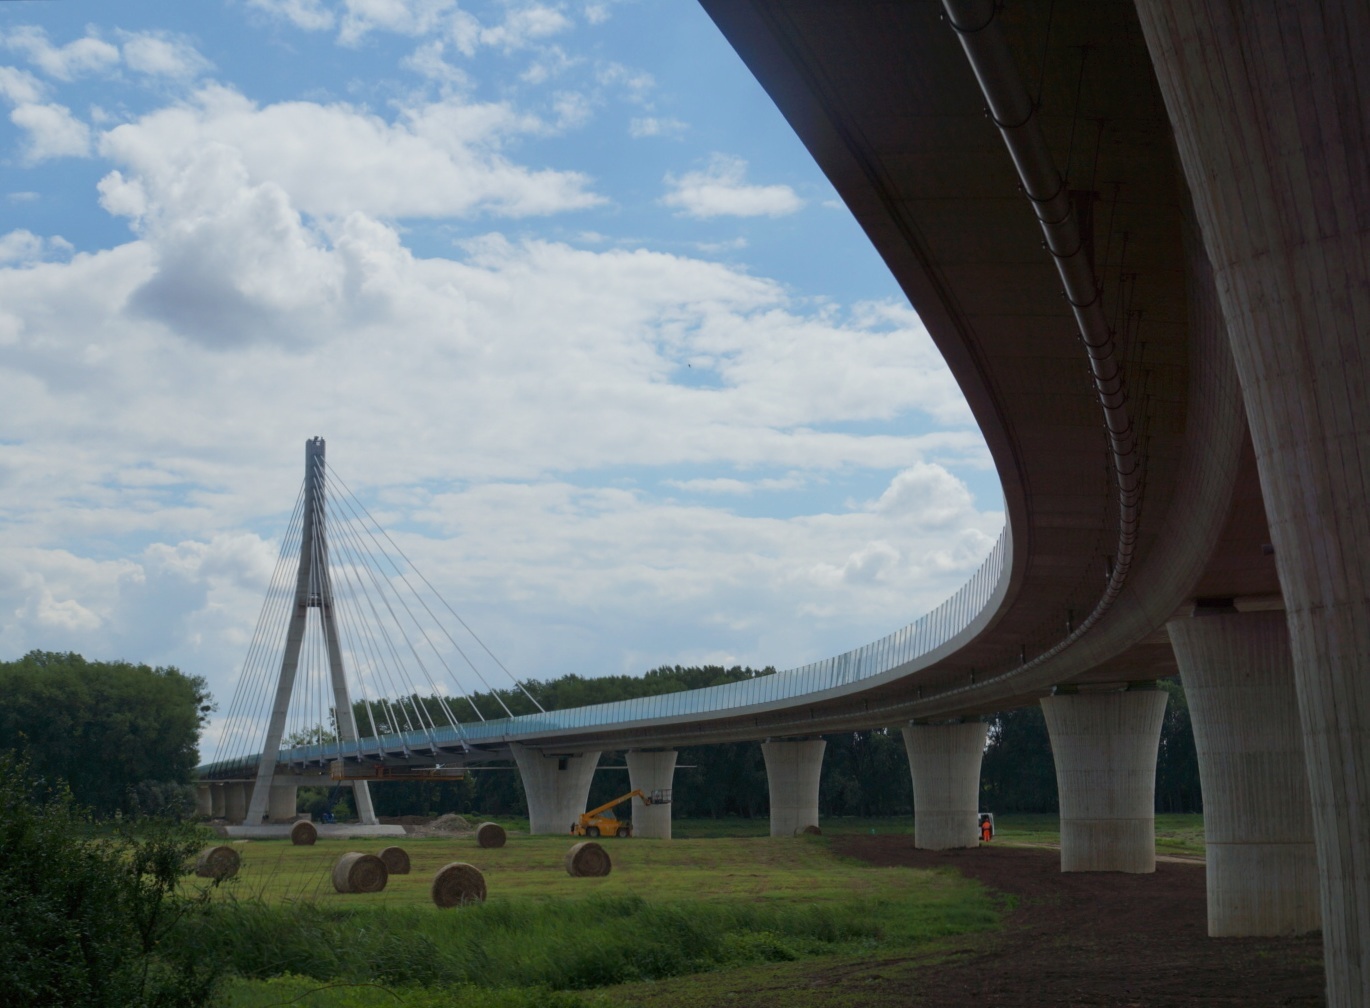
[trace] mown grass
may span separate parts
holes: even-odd
[[[1204,855],[1203,814],[1158,814],[1155,818],[1157,852],[1200,858]],[[1055,814],[1020,813],[996,815],[996,842],[1054,846],[1059,845],[1059,817]],[[770,827],[765,818],[748,819],[679,819],[672,825],[676,837],[704,838],[713,837],[766,836]],[[913,835],[913,816],[896,817],[830,817],[822,821],[823,835],[834,836],[854,834]]]
[[[485,874],[492,899],[528,898],[535,901],[603,895],[640,895],[654,901],[802,901],[807,905],[850,902],[854,898],[877,898],[885,884],[878,871],[835,859],[820,838],[731,837],[706,840],[601,840],[613,859],[613,872],[605,878],[572,879],[564,869],[564,856],[572,841],[570,837],[514,835],[504,848],[480,849],[468,838],[417,838],[362,840],[321,840],[313,847],[295,847],[284,841],[249,841],[236,844],[243,862],[238,878],[218,890],[220,899],[256,900],[269,904],[309,902],[324,907],[392,906],[431,907],[429,888],[434,872],[452,860],[471,863]],[[389,843],[401,843],[411,858],[411,874],[391,877],[385,891],[374,894],[338,894],[331,885],[330,868],[343,853],[353,850],[376,852]]]
[[[1157,814],[1155,818],[1156,845],[1157,853],[1200,858],[1204,856],[1203,814]],[[996,842],[1026,844],[1045,846],[1060,846],[1059,817],[1054,814],[1006,814],[996,817]]]
[[[825,820],[823,837],[770,839],[767,820],[679,820],[672,841],[604,839],[614,870],[604,879],[572,879],[562,866],[570,837],[532,837],[512,832],[505,848],[482,850],[471,839],[323,840],[313,847],[294,847],[280,840],[239,843],[243,866],[238,879],[217,891],[215,912],[193,922],[181,937],[224,957],[232,975],[220,994],[220,1008],[265,1008],[286,1003],[317,1008],[478,1005],[482,1008],[594,1008],[625,1003],[703,1005],[755,984],[782,985],[820,962],[847,971],[886,955],[933,957],[949,939],[994,927],[997,917],[993,895],[953,873],[872,867],[832,855],[828,840],[844,834],[911,835],[912,818]],[[328,877],[335,859],[348,850],[374,851],[397,841],[409,852],[414,870],[377,894],[337,894]],[[490,893],[486,904],[446,910],[434,908],[427,891],[435,870],[454,859],[473,863],[485,874]],[[1157,816],[1157,851],[1202,856],[1202,816]],[[1059,844],[1057,816],[997,816],[998,843]]]
[[[823,838],[605,841],[615,865],[606,878],[573,879],[562,866],[570,838],[513,836],[505,848],[481,851],[469,840],[407,838],[413,873],[392,878],[382,894],[333,893],[327,872],[346,849],[380,849],[381,841],[322,841],[310,849],[259,840],[238,845],[244,860],[238,879],[218,891],[214,911],[189,923],[178,939],[214,951],[237,977],[223,989],[222,1004],[237,1007],[295,1002],[312,1005],[426,1004],[551,1005],[596,1004],[591,990],[608,985],[665,978],[723,968],[901,948],[994,926],[997,918],[991,895],[953,873],[872,867],[835,857]],[[473,863],[485,873],[491,896],[483,904],[439,911],[427,895],[436,868],[454,859]],[[378,985],[319,988],[333,983]]]

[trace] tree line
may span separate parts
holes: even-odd
[[[75,803],[102,818],[134,814],[181,813],[194,806],[189,780],[198,761],[197,738],[213,706],[204,679],[170,667],[154,667],[122,661],[89,661],[75,653],[32,651],[16,661],[0,662],[0,750],[23,760],[35,778],[65,782]]]

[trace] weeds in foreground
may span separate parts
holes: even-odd
[[[637,896],[597,896],[573,900],[492,902],[447,912],[385,906],[345,909],[306,903],[272,906],[257,902],[227,902],[182,928],[175,939],[192,947],[213,948],[232,973],[261,979],[285,975],[333,981],[438,987],[540,987],[552,990],[583,990],[636,980],[650,980],[736,964],[785,961],[841,950],[874,947],[886,938],[882,917],[891,907],[785,907],[713,903],[655,904]],[[986,903],[949,924],[953,931],[988,926],[994,918]]]

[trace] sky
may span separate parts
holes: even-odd
[[[962,396],[906,299],[804,147],[699,6],[686,0],[465,1],[447,0],[6,0],[0,17],[0,660],[38,649],[171,666],[205,677],[221,707],[234,687],[303,475],[305,439],[326,437],[329,463],[516,676],[640,674],[662,664],[797,665],[855,647],[915,619],[953,592],[978,567],[1004,522],[999,484]]]

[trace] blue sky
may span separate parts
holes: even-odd
[[[798,664],[849,648],[917,617],[955,589],[981,561],[1003,521],[998,486],[964,402],[912,311],[821,173],[701,9],[683,1],[458,4],[455,0],[198,0],[194,3],[13,0],[0,4],[0,652],[11,658],[33,647],[180,665],[228,697],[301,476],[305,438],[326,436],[330,461],[512,670],[537,678],[643,671],[662,663]]]

